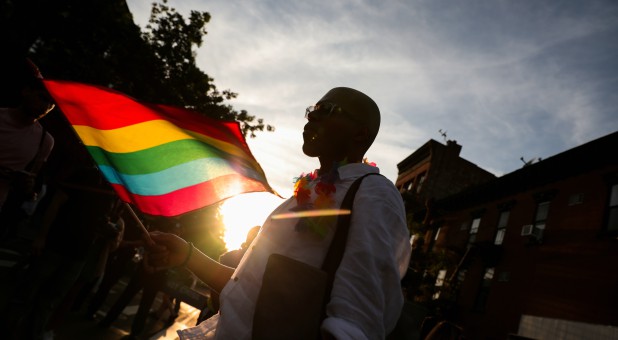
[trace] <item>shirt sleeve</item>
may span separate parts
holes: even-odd
[[[330,302],[327,306],[327,316],[322,325],[322,329],[339,339],[383,339],[395,326],[403,305],[403,298],[400,282],[408,265],[410,254],[409,234],[407,229],[404,206],[400,194],[388,179],[381,176],[368,176],[362,183],[354,201],[352,218],[345,252],[334,281]]]

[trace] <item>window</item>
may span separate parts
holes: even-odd
[[[509,282],[510,278],[510,272],[508,271],[503,271],[499,273],[498,278],[498,282]]]
[[[533,243],[542,243],[543,239],[544,229],[545,231],[546,225],[550,203],[549,201],[541,201],[537,206],[535,215],[534,220],[532,225],[533,227],[531,231],[533,236],[534,237],[529,240]]]
[[[611,188],[609,204],[608,209],[609,209],[608,214],[608,218],[607,231],[614,232],[618,232],[618,184],[614,184]]]
[[[436,279],[435,286],[442,286],[444,285],[444,281],[446,277],[447,270],[440,270]]]
[[[576,194],[572,194],[569,196],[568,205],[571,206],[583,203],[583,193],[578,193]]]
[[[447,270],[440,270],[436,278],[435,286],[438,287],[443,287],[446,276]],[[436,290],[433,295],[432,298],[433,300],[437,300],[440,296],[441,291],[437,287]]]
[[[465,279],[467,273],[467,269],[461,269],[457,274],[457,279],[459,282],[463,282]]]
[[[485,308],[489,296],[490,288],[495,272],[494,268],[486,268],[481,285],[478,292],[475,300],[473,310],[479,312],[484,312]]]
[[[540,230],[544,230],[545,228],[547,218],[549,209],[550,202],[549,201],[545,201],[538,204],[534,222],[534,226]]]
[[[502,211],[500,214],[497,227],[497,230],[494,242],[495,245],[501,245],[503,242],[510,213],[509,211]]]
[[[481,218],[479,217],[473,219],[469,233],[470,234],[468,243],[470,244],[474,242],[475,242],[481,220]]]
[[[494,242],[495,245],[500,245],[503,243],[504,237],[506,230],[505,228],[502,228],[497,230],[496,235]]]
[[[483,280],[486,281],[491,282],[492,278],[493,280],[494,272],[494,268],[487,268],[485,272]]]
[[[410,191],[412,190],[414,183],[414,179],[411,180],[405,184],[405,190]]]
[[[420,193],[421,190],[424,182],[426,178],[426,173],[422,173],[424,174],[421,174],[418,180],[418,183],[416,189],[416,193]]]

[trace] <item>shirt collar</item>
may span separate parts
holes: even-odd
[[[364,163],[351,163],[340,167],[337,169],[340,179],[344,180],[350,178],[356,178],[368,173],[379,173],[379,168],[374,166],[369,165]]]

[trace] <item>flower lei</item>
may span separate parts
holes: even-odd
[[[298,207],[312,208],[321,209],[332,208],[335,202],[333,197],[336,191],[334,183],[338,178],[338,174],[337,169],[342,166],[348,163],[345,160],[341,162],[336,162],[329,173],[323,176],[318,176],[318,169],[306,174],[302,172],[299,177],[295,178],[294,191],[294,196],[296,199]],[[314,191],[317,196],[316,200],[311,205],[311,193],[310,184],[317,179],[321,179],[314,187]],[[368,161],[365,157],[362,162],[376,168],[376,163]]]
[[[297,207],[293,210],[328,209],[333,209],[335,204],[334,195],[336,192],[335,182],[338,178],[338,173],[337,169],[342,166],[348,163],[344,161],[333,164],[332,171],[320,177],[317,170],[306,174],[302,172],[299,177],[295,178],[294,191],[294,196],[297,202]],[[319,236],[324,237],[327,231],[326,224],[322,222],[326,216],[312,218],[300,218],[296,228],[297,231],[305,230],[308,228],[316,232]],[[320,180],[313,186],[313,190],[317,196],[313,204],[311,201],[311,185],[315,180]],[[363,161],[364,163],[375,167],[376,163],[368,162],[366,158]]]
[[[331,207],[334,203],[334,199],[333,197],[336,190],[334,183],[336,176],[332,176],[332,172],[325,176],[319,177],[317,169],[313,172],[306,174],[301,174],[296,180],[294,186],[294,195],[297,202],[297,206],[301,207],[310,208],[323,209]],[[313,189],[317,196],[315,202],[311,203],[311,193],[310,184],[319,178],[320,180],[316,183]]]

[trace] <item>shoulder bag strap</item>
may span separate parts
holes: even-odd
[[[40,140],[38,146],[37,151],[31,161],[26,165],[25,170],[27,171],[31,171],[34,166],[35,161],[38,157],[41,151],[46,135],[46,131],[45,127],[41,126],[42,128],[42,132]]]
[[[350,210],[350,214],[338,216],[337,224],[335,234],[321,269],[328,273],[328,282],[325,295],[326,299],[324,308],[328,302],[332,288],[335,275],[344,253],[346,243],[351,220],[353,204],[356,193],[363,179],[370,175],[381,175],[378,173],[368,173],[355,180],[348,190],[343,200],[341,207],[342,210]]]

